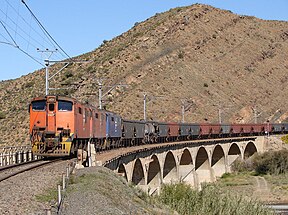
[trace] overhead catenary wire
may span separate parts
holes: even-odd
[[[57,59],[69,58],[72,62],[71,58],[64,50],[49,33],[40,22],[25,2],[24,0],[21,1],[29,11],[30,22],[19,13],[20,3],[17,9],[7,0],[5,0],[6,4],[6,7],[2,6],[0,8],[0,30],[1,28],[5,31],[0,34],[0,44],[8,45],[16,48],[42,66],[45,66],[41,59],[34,56],[31,52],[31,48],[34,48],[36,50],[43,49],[47,50],[51,48],[51,46],[58,50],[60,49],[61,51],[56,52],[53,57],[53,62],[61,62]],[[39,27],[42,33],[38,29],[38,31],[32,26],[36,24]],[[11,15],[17,16],[12,19]],[[26,27],[29,27],[28,32],[26,28]],[[30,21],[34,20],[34,24]]]
[[[21,19],[28,27],[29,25],[29,31],[31,31],[31,28],[36,35],[37,33],[37,37],[38,35],[44,42],[48,44],[53,45],[53,44],[50,40],[46,40],[45,37],[42,36],[36,29],[32,27],[31,23],[28,23],[25,19],[13,6],[13,5],[10,4],[8,0],[5,0],[6,2],[12,9]],[[4,13],[3,10],[1,10],[1,7],[0,10],[3,12],[1,13]],[[13,21],[12,19],[9,20]],[[7,14],[6,15],[7,17]]]
[[[14,33],[14,34],[19,36],[20,37],[35,48],[35,50],[37,46],[42,46],[40,47],[44,48],[44,45],[43,45],[35,39],[32,38],[32,39],[35,44],[33,44],[26,39],[25,36],[28,36],[30,38],[29,34],[26,33],[25,30],[20,27],[16,27],[24,34],[22,35],[18,30],[18,32],[11,26],[8,23],[6,19],[6,23],[3,19],[2,22],[2,23],[5,27],[10,36],[12,36],[11,35],[7,29],[7,28]],[[16,22],[6,14],[4,12],[0,7],[0,12],[1,12],[7,17],[10,22],[16,26],[18,26]],[[11,39],[14,41],[13,36]],[[47,44],[48,44],[46,40],[44,40]],[[30,25],[29,27],[31,27]],[[35,45],[36,44],[38,45]]]
[[[15,46],[15,47],[19,47],[16,42],[13,38],[10,33],[7,29],[3,22],[0,20],[0,22],[3,27],[13,42]]]

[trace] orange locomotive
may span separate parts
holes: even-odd
[[[30,135],[32,146],[32,152],[36,155],[60,157],[70,156],[77,153],[77,149],[86,148],[89,140],[97,144],[98,147],[109,148],[109,144],[113,142],[120,141],[120,137],[114,138],[112,142],[111,139],[107,134],[105,129],[109,124],[109,128],[114,126],[118,131],[121,124],[121,118],[113,113],[99,110],[89,105],[81,103],[74,99],[66,97],[47,95],[49,96],[38,97],[33,99],[29,106],[30,118]],[[107,122],[107,119],[110,119],[110,123]]]

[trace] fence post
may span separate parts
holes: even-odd
[[[10,164],[9,159],[9,153],[6,153],[5,155],[5,159],[6,163],[5,161],[6,164],[4,165],[9,165]]]
[[[63,186],[62,184],[63,188],[62,190],[64,191],[66,188],[66,184],[65,183],[66,181],[65,177],[65,173],[62,173],[62,180]]]
[[[60,208],[61,202],[61,185],[58,185],[58,208]]]
[[[12,157],[12,163],[15,164],[16,164],[17,158],[17,153],[15,152],[13,152]]]
[[[68,165],[66,168],[66,178],[69,179],[70,170],[70,166]]]
[[[22,155],[21,157],[22,152],[20,150],[18,153],[18,163],[21,163],[22,161],[22,157],[21,159]]]
[[[28,152],[28,160],[31,161],[32,159],[32,153],[30,149]]]
[[[8,158],[9,164],[13,164],[12,161],[12,154],[13,154],[11,150],[12,150],[11,148],[10,151],[8,153]]]
[[[51,208],[44,209],[46,210],[46,215],[51,215]]]
[[[23,151],[23,162],[26,162],[27,160],[27,151]]]

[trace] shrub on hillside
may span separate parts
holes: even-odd
[[[5,114],[2,112],[0,112],[0,119],[5,119]]]
[[[284,135],[286,136],[281,137],[282,142],[286,144],[288,144],[288,135]]]

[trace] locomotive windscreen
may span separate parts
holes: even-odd
[[[63,101],[59,100],[58,103],[58,110],[61,111],[72,111],[72,109],[73,103],[69,101]]]
[[[41,111],[45,111],[46,109],[46,102],[45,100],[41,100],[39,101],[33,101],[32,104],[32,110]]]

